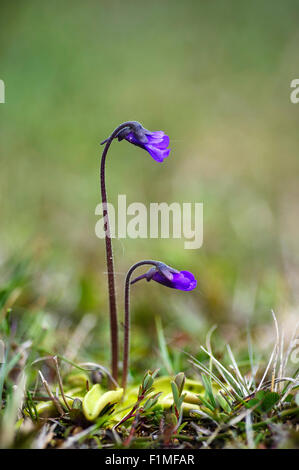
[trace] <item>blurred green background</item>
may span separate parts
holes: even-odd
[[[38,311],[56,328],[62,350],[82,316],[90,320],[90,330],[82,345],[84,355],[108,362],[109,327],[104,242],[95,236],[95,207],[100,201],[99,175],[100,143],[119,124],[126,120],[138,120],[151,130],[163,130],[170,136],[172,152],[162,165],[154,162],[147,153],[125,142],[113,144],[107,162],[107,180],[109,200],[116,204],[118,194],[127,194],[127,202],[204,202],[204,243],[200,250],[184,250],[183,240],[114,240],[120,322],[123,310],[122,288],[126,271],[136,261],[146,258],[160,259],[178,268],[192,270],[199,282],[198,289],[190,294],[169,290],[155,283],[135,285],[132,293],[134,362],[143,366],[156,348],[155,316],[161,316],[169,345],[197,350],[211,324],[218,324],[222,339],[240,344],[249,323],[263,348],[272,343],[274,333],[269,310],[274,309],[287,332],[292,330],[298,314],[297,306],[299,270],[298,173],[298,123],[299,107],[290,102],[290,81],[298,77],[298,1],[150,1],[58,1],[44,2],[29,0],[24,2],[1,2],[0,27],[0,77],[6,84],[6,103],[0,105],[0,144],[1,148],[0,199],[1,226],[0,237],[1,281],[7,282],[10,267],[24,258],[30,259],[29,274],[17,299],[15,312]]]

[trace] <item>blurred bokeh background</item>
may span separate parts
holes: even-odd
[[[170,136],[172,152],[162,165],[154,162],[147,153],[124,142],[113,144],[107,161],[107,180],[109,200],[116,204],[118,194],[127,194],[127,202],[204,202],[204,243],[200,250],[184,250],[183,240],[114,240],[120,322],[123,310],[122,290],[126,271],[136,261],[146,258],[160,259],[178,268],[191,270],[199,280],[198,289],[190,294],[170,290],[153,283],[136,285],[132,291],[133,335],[133,363],[143,368],[152,363],[157,343],[155,317],[161,317],[168,345],[196,352],[212,324],[218,324],[220,350],[225,341],[240,345],[249,325],[256,341],[263,349],[272,343],[274,332],[270,310],[274,309],[287,334],[298,320],[299,255],[298,182],[299,106],[290,102],[290,81],[298,77],[299,6],[297,1],[218,1],[135,0],[124,2],[115,0],[59,1],[43,2],[28,0],[24,2],[1,2],[0,27],[0,77],[6,84],[6,103],[0,105],[0,211],[1,215],[0,250],[2,285],[9,281],[11,268],[26,260],[27,276],[16,294],[15,315],[36,315],[53,326],[63,349],[83,317],[87,331],[82,346],[82,356],[108,362],[109,342],[108,306],[104,243],[95,236],[95,208],[100,201],[99,175],[100,143],[119,124],[126,120],[138,120],[151,130],[163,130]]]

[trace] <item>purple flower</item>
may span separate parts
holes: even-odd
[[[156,271],[151,278],[155,281],[168,287],[180,290],[186,291],[190,291],[196,288],[197,284],[197,281],[192,273],[187,271],[182,271],[175,273],[171,273],[172,279],[170,277],[166,278],[160,271]]]
[[[157,261],[152,261],[150,263],[155,265],[145,273],[132,280],[131,283],[132,285],[142,279],[146,279],[148,282],[153,280],[170,288],[186,291],[190,291],[196,288],[197,284],[197,281],[192,273],[187,271],[179,271],[161,262]]]
[[[144,128],[139,122],[135,121],[128,121],[123,123],[120,130],[116,129],[112,135],[107,139],[106,139],[100,143],[104,144],[110,141],[114,138],[118,138],[119,142],[124,139],[131,143],[144,149],[149,152],[153,159],[158,162],[162,162],[170,154],[170,149],[167,148],[169,144],[169,137],[162,131],[158,131],[152,132]]]
[[[133,130],[126,134],[124,137],[127,141],[148,151],[154,160],[158,162],[162,162],[169,154],[171,150],[167,148],[169,145],[169,136],[165,135],[163,131],[158,131],[152,132],[144,129],[142,141]]]

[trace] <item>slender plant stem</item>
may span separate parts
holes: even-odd
[[[159,262],[152,260],[143,260],[133,265],[129,270],[126,276],[125,285],[125,307],[124,330],[123,358],[123,361],[122,386],[125,392],[127,381],[128,370],[129,362],[130,335],[130,280],[132,275],[136,268],[145,265],[149,265],[158,266]]]
[[[110,146],[113,140],[118,134],[123,129],[130,126],[133,122],[129,121],[118,126],[107,140],[101,157],[100,178],[102,202],[104,223],[105,238],[106,256],[108,279],[109,300],[110,320],[111,348],[111,367],[113,379],[117,382],[118,376],[118,332],[117,309],[116,301],[115,282],[113,256],[110,229],[109,217],[107,207],[107,195],[105,177],[105,169],[106,157]]]
[[[56,374],[58,379],[59,386],[62,398],[65,404],[67,409],[70,411],[71,409],[66,399],[63,388],[63,384],[61,376],[59,369],[58,360],[56,355],[53,359],[54,365],[56,370]]]

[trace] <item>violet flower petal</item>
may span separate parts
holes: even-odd
[[[145,139],[146,137],[147,142],[141,142],[136,135],[133,130],[123,136],[127,141],[146,150],[152,157],[155,161],[159,162],[163,162],[164,159],[167,158],[171,150],[167,148],[169,145],[169,137],[162,131],[157,131],[153,132],[147,131],[144,133]]]
[[[173,274],[173,280],[171,281],[165,277],[158,271],[156,271],[153,276],[152,279],[159,283],[164,285],[170,288],[186,291],[190,291],[196,288],[197,284],[197,281],[192,273],[187,271],[182,271]]]

